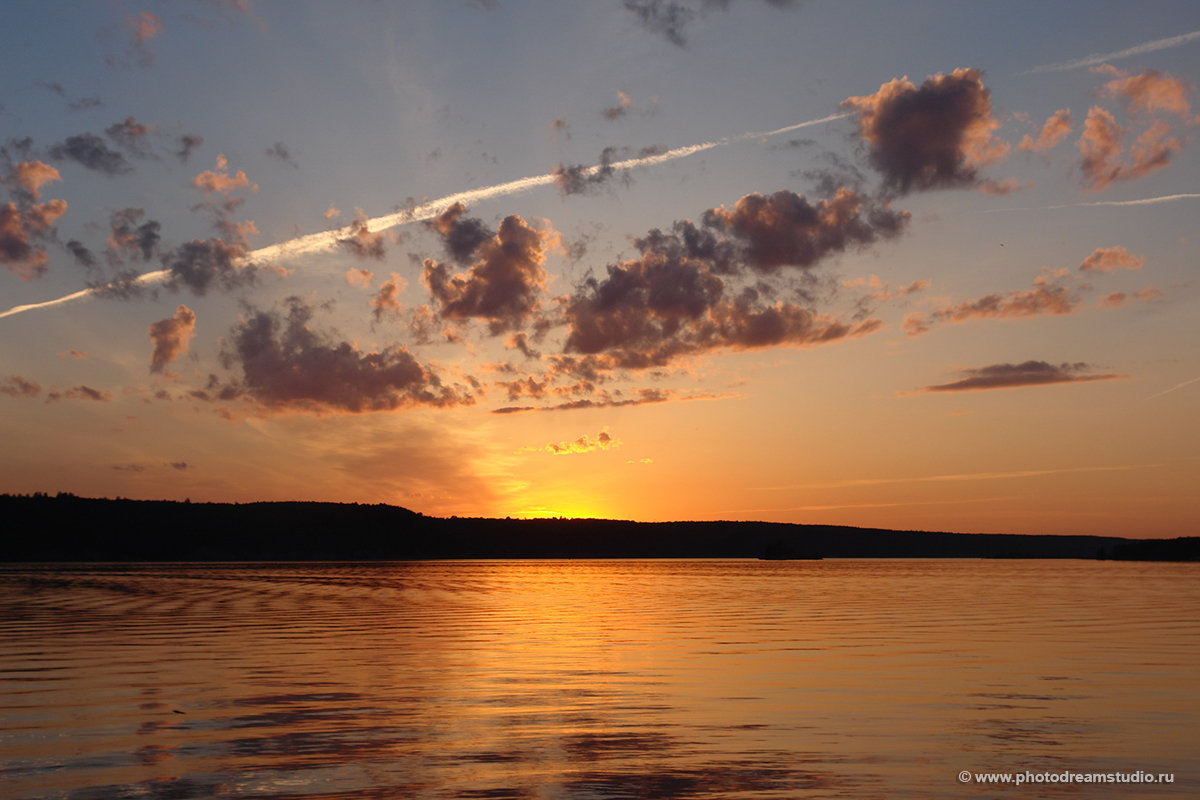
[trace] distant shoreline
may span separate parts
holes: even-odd
[[[208,503],[85,498],[63,493],[38,495],[0,495],[0,511],[11,532],[0,541],[0,562],[203,561],[351,561],[494,558],[532,559],[653,558],[764,558],[775,560],[830,558],[958,558],[1035,559],[1056,558],[1155,561],[1200,561],[1200,537],[1145,539],[1081,535],[1015,534],[974,534],[741,521],[648,522],[590,519],[433,518],[397,506],[307,502]]]

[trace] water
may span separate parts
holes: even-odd
[[[6,798],[568,798],[1180,798],[1200,795],[1200,565],[1059,561],[701,561],[439,562],[373,564],[0,566],[0,795]],[[1174,784],[960,785],[960,772],[1174,772]]]

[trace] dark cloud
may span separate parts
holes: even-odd
[[[193,240],[178,247],[164,260],[164,267],[171,273],[167,285],[174,290],[184,285],[199,295],[204,295],[211,286],[229,290],[252,284],[257,277],[254,266],[238,264],[245,254],[245,249],[239,245],[229,243],[219,238],[205,240]]]
[[[923,387],[926,392],[948,392],[1012,388],[1062,383],[1085,382],[1116,379],[1124,376],[1113,374],[1098,374],[1089,372],[1091,365],[1083,362],[1055,364],[1031,360],[1018,364],[998,364],[960,371],[965,377],[949,383]]]
[[[809,267],[831,254],[842,252],[848,248],[866,246],[881,238],[893,238],[901,232],[909,220],[909,213],[893,211],[887,206],[843,187],[830,200],[820,200],[814,205],[800,195],[787,191],[780,191],[768,197],[757,194],[745,195],[730,211],[722,207],[706,212],[703,219],[705,225],[725,232],[743,245],[743,261],[758,272],[769,272],[784,266]]]
[[[183,164],[187,163],[193,151],[203,144],[204,140],[202,136],[190,134],[185,134],[175,138],[178,148],[174,154]]]
[[[243,378],[226,393],[246,396],[269,408],[283,410],[362,412],[392,410],[409,405],[450,406],[473,403],[472,397],[442,383],[438,376],[421,364],[404,348],[390,347],[382,351],[362,353],[348,342],[336,340],[311,328],[312,308],[296,297],[288,298],[286,312],[252,310],[230,334],[229,350],[222,355],[227,367],[239,367]]]
[[[68,108],[77,111],[86,110],[103,106],[104,104],[98,95],[89,97],[81,97],[68,103]]]
[[[629,96],[622,91],[618,91],[618,105],[602,110],[601,114],[605,119],[612,120],[616,120],[621,118],[626,115],[631,104],[631,100]]]
[[[439,307],[438,312],[443,319],[478,319],[486,321],[493,334],[518,328],[539,308],[546,281],[544,266],[546,246],[546,236],[530,226],[519,216],[511,215],[502,221],[495,235],[475,247],[478,258],[467,272],[451,275],[446,265],[425,258],[422,279]],[[450,227],[452,233],[459,227],[476,231],[480,222],[455,219]],[[444,235],[449,250],[450,236]]]
[[[491,239],[494,234],[481,219],[464,216],[468,208],[461,203],[455,203],[439,216],[425,223],[429,228],[437,232],[447,253],[457,262],[465,261],[472,257],[479,246]]]
[[[97,261],[94,255],[87,247],[77,240],[69,240],[65,245],[72,254],[78,264],[88,269],[94,268],[97,264]]]
[[[278,141],[265,151],[268,156],[275,158],[294,168],[298,168],[299,166],[292,157],[289,149],[283,141]]]
[[[16,397],[35,397],[40,393],[41,389],[40,385],[33,381],[26,380],[23,376],[16,375],[12,375],[5,378],[0,385],[0,394],[3,394]]]
[[[982,71],[975,69],[957,69],[952,74],[929,76],[919,88],[903,77],[886,83],[873,95],[848,98],[841,107],[857,114],[860,133],[868,147],[872,164],[883,174],[885,190],[901,195],[914,191],[972,186],[978,181],[978,167],[1004,158],[1009,146],[992,136],[1000,124],[992,115],[990,92],[982,83]]]
[[[596,188],[608,181],[618,174],[612,165],[613,159],[618,152],[616,147],[605,147],[600,156],[597,166],[579,165],[559,165],[553,172],[555,182],[564,195],[581,194]],[[620,174],[625,182],[629,182],[628,173],[623,170]]]
[[[127,208],[113,213],[110,217],[110,235],[107,241],[111,263],[117,264],[127,257],[138,258],[143,261],[148,261],[154,256],[161,238],[159,233],[161,227],[160,223],[154,220],[142,221],[146,213],[142,208]]]
[[[88,169],[112,176],[130,172],[133,168],[121,153],[110,149],[102,138],[90,133],[85,133],[69,137],[64,142],[54,145],[50,151],[51,158],[73,161]]]
[[[138,122],[131,116],[122,121],[114,124],[105,129],[105,133],[111,140],[131,154],[141,158],[147,158],[152,156],[149,147],[148,138],[152,131],[151,127]]]
[[[679,0],[624,0],[624,7],[636,16],[640,25],[652,34],[663,37],[672,44],[682,48],[687,44],[685,30],[694,20],[705,15],[712,10],[727,10],[732,0],[703,0],[699,4],[683,2]],[[778,8],[788,8],[798,4],[793,0],[765,0],[768,5]]]
[[[194,333],[196,321],[195,313],[185,305],[179,304],[173,316],[156,321],[150,325],[148,331],[154,346],[151,359],[150,372],[162,372],[166,365],[186,353]]]
[[[56,399],[60,396],[72,399],[85,400],[99,402],[107,402],[111,401],[112,397],[110,393],[105,391],[96,389],[86,385],[80,385],[67,390],[60,395],[56,392],[52,392],[47,399]]]
[[[169,462],[168,466],[178,471],[185,471],[191,468],[188,462],[180,461],[178,462]]]

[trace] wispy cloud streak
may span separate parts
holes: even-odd
[[[1148,400],[1157,398],[1173,392],[1190,385],[1200,382],[1200,376],[1180,383],[1163,391],[1157,393],[1146,398]]]
[[[984,210],[976,213],[991,213],[1065,209],[1070,208],[1097,207],[1129,207],[1159,205],[1186,200],[1200,199],[1200,193],[1183,193],[1123,201],[1097,201],[1029,207],[1013,207]]]
[[[1092,54],[1079,59],[1054,64],[1040,65],[1019,74],[1032,74],[1048,72],[1064,71],[1098,65],[1106,62],[1179,46],[1192,42],[1200,38],[1200,30],[1184,34],[1143,43],[1123,50],[1101,54]]]
[[[391,214],[365,220],[365,230],[374,233],[398,226],[436,218],[458,203],[469,205],[499,197],[517,195],[540,187],[556,184],[557,174],[552,172],[456,193]],[[690,145],[647,156],[629,159],[607,165],[611,170],[653,166],[687,157],[712,149],[740,142],[771,137],[845,118],[849,114],[839,113],[765,132],[750,132],[717,140]],[[264,263],[334,250],[340,241],[358,232],[351,226],[302,236],[246,253],[242,263]],[[0,319],[28,311],[45,309],[87,299],[103,292],[105,287],[96,287],[79,291],[53,300],[16,306],[0,313]],[[138,285],[151,285],[165,282],[170,276],[169,270],[158,270],[138,276],[133,282]],[[585,177],[597,174],[605,165],[594,165],[579,172]]]

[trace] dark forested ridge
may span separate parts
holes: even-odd
[[[8,530],[0,540],[0,561],[244,561],[267,560],[393,560],[449,558],[832,557],[877,557],[1106,558],[1140,560],[1197,560],[1200,556],[1200,538],[1134,540],[1115,537],[924,532],[759,522],[684,522],[644,523],[612,520],[433,518],[396,506],[308,502],[214,503],[94,499],[65,494],[27,496],[0,495],[0,508]]]

